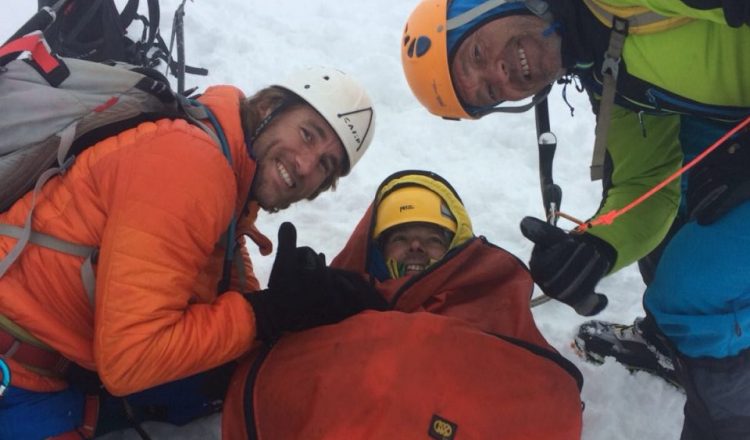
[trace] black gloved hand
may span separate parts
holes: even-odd
[[[520,224],[523,235],[535,243],[529,264],[531,275],[545,294],[573,307],[578,314],[585,316],[595,315],[605,308],[608,302],[606,296],[595,292],[595,288],[600,279],[608,273],[616,258],[616,251],[602,240],[589,234],[569,234],[551,224],[532,217],[525,217]]]
[[[750,142],[746,133],[745,138],[738,142],[731,142],[718,148],[710,154],[691,171],[688,178],[687,203],[689,217],[696,220],[699,225],[708,225],[713,223],[736,206],[750,199]]]
[[[334,323],[367,309],[384,310],[388,309],[388,304],[370,284],[357,273],[326,267],[324,255],[316,253],[311,247],[296,247],[296,230],[291,223],[285,222],[280,226],[277,255],[271,271],[268,290],[245,295],[255,311],[258,338],[265,341],[272,341],[285,331],[297,331],[321,325]]]

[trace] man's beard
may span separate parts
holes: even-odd
[[[269,206],[261,201],[258,196],[259,191],[262,192],[262,185],[257,178],[258,174],[256,174],[256,177],[251,185],[249,197],[251,201],[252,200],[256,201],[260,207],[260,208],[269,213],[276,213],[289,207],[292,203],[288,203],[284,206]]]

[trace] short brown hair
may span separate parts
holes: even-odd
[[[244,138],[253,141],[273,118],[297,106],[306,106],[314,110],[314,108],[296,94],[286,89],[272,85],[259,91],[251,97],[243,99],[240,104],[240,114]],[[344,157],[346,162],[342,164],[342,170],[340,174],[333,174],[325,179],[319,187],[306,200],[312,200],[328,189],[335,190],[340,175],[345,174],[348,169],[348,157],[345,153]],[[270,109],[272,117],[267,119],[262,116],[266,109]],[[278,110],[278,114],[272,115]]]

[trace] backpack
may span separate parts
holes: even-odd
[[[466,321],[426,312],[407,313],[366,311],[338,323],[285,335],[273,345],[263,347],[242,362],[232,377],[222,417],[222,438],[226,440],[251,439],[433,439],[495,439],[516,440],[539,439],[579,440],[581,435],[582,407],[579,393],[583,378],[575,366],[557,353],[526,341],[485,333]]]
[[[172,35],[169,48],[159,32],[160,10],[158,0],[147,0],[147,16],[138,13],[139,0],[128,0],[120,13],[115,5],[114,0],[65,0],[62,5],[59,0],[38,0],[40,8],[38,15],[46,19],[42,21],[30,20],[29,27],[20,29],[11,40],[35,30],[43,30],[45,37],[53,52],[63,57],[82,59],[99,62],[118,61],[138,66],[155,67],[161,63],[166,64],[168,72],[177,78],[177,93],[185,93],[184,80],[185,73],[207,76],[208,70],[185,65],[184,52],[183,23],[185,0],[178,7],[174,14]],[[134,21],[139,21],[144,25],[139,39],[134,39],[127,35],[127,31]],[[177,60],[172,57],[172,45],[177,42]]]
[[[166,118],[182,118],[202,128],[222,149],[229,159],[229,151],[219,125],[206,107],[173,91],[165,77],[151,68],[134,66],[120,63],[107,64],[78,59],[60,57],[51,52],[41,32],[36,31],[9,42],[0,49],[0,105],[4,110],[0,119],[0,185],[4,188],[0,200],[0,212],[7,210],[13,203],[29,191],[33,191],[34,195],[24,226],[0,225],[0,234],[17,238],[17,243],[0,262],[0,278],[4,275],[29,242],[85,258],[82,268],[82,279],[91,303],[94,299],[94,272],[92,266],[96,256],[96,248],[67,242],[31,230],[35,195],[49,179],[64,172],[82,150],[105,138],[145,121]],[[233,255],[232,237],[227,233],[227,260]],[[28,52],[29,59],[12,59],[19,54]],[[202,123],[203,119],[211,120],[214,131]]]

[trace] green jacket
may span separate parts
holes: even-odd
[[[682,164],[682,152],[678,137],[680,129],[680,113],[708,117],[726,121],[737,120],[750,113],[750,27],[732,28],[726,24],[721,9],[703,10],[693,9],[676,0],[605,0],[613,6],[644,6],[664,16],[685,16],[695,19],[685,24],[659,32],[627,36],[620,65],[617,94],[607,141],[608,151],[603,202],[594,217],[625,206],[678,170]],[[664,238],[676,214],[680,201],[679,178],[610,225],[596,226],[588,231],[611,244],[617,250],[618,256],[612,273],[646,255]],[[563,23],[563,58],[568,72],[580,77],[596,108],[601,90],[601,65],[608,43],[609,29],[595,18],[581,0],[564,0],[552,3],[556,18]]]

